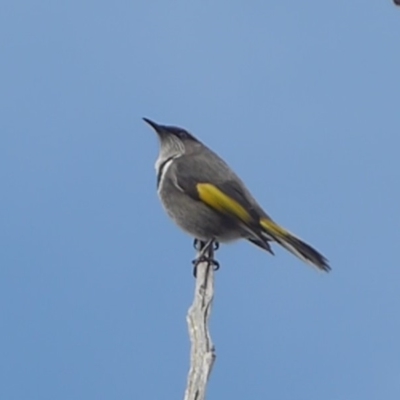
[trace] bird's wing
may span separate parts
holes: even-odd
[[[256,211],[255,206],[246,195],[246,190],[242,188],[241,182],[238,180],[229,179],[222,176],[219,171],[213,171],[213,169],[202,162],[198,162],[194,157],[190,159],[190,168],[183,158],[178,158],[174,163],[173,171],[174,179],[178,188],[194,199],[202,202],[211,208],[217,211],[242,222],[249,226],[254,225],[259,226],[259,222],[261,215]]]

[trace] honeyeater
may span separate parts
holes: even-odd
[[[254,198],[241,180],[219,156],[186,130],[178,127],[161,125],[147,118],[143,118],[155,131],[159,139],[160,147],[159,154],[155,165],[157,176],[157,192],[167,213],[177,225],[198,241],[208,246],[214,243],[224,243],[234,241],[238,239],[246,239],[263,249],[273,254],[270,245],[274,241],[305,262],[325,272],[330,270],[327,260],[324,256],[304,241],[276,223],[261,207]]]

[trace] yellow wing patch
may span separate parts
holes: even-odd
[[[228,196],[215,186],[211,184],[207,183],[200,183],[196,185],[196,186],[199,197],[203,202],[214,209],[223,213],[232,215],[247,223],[251,220],[251,217],[244,207],[240,205],[237,201]]]
[[[291,236],[289,232],[284,229],[271,220],[263,218],[260,221],[260,225],[268,232],[270,232],[281,237],[284,237]]]

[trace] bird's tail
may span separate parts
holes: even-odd
[[[331,269],[326,258],[313,248],[271,220],[263,217],[260,221],[263,236],[267,239],[275,241],[296,256],[305,262],[319,269],[327,272]]]

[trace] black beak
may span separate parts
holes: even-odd
[[[143,118],[143,120],[147,123],[158,133],[159,133],[163,130],[162,126],[159,125],[153,121],[147,118]]]

